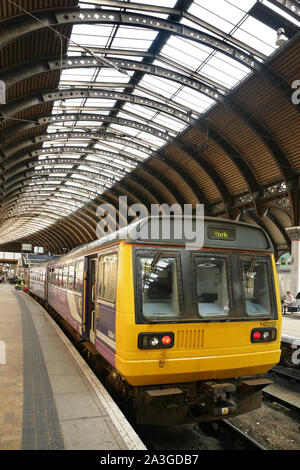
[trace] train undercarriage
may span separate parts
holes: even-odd
[[[255,376],[222,380],[211,380],[195,382],[164,385],[134,387],[128,384],[116,371],[112,370],[106,378],[106,383],[111,391],[118,394],[129,406],[128,408],[134,410],[136,424],[161,425],[174,425],[199,422],[213,421],[227,417],[233,417],[261,407],[262,389],[273,382],[262,376]]]

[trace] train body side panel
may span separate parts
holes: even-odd
[[[45,300],[45,289],[44,282],[40,281],[32,280],[30,283],[29,291],[36,295],[38,297],[44,300]]]
[[[81,296],[72,292],[67,291],[66,289],[55,286],[48,284],[48,303],[77,333],[81,334],[81,320],[79,314],[81,307],[82,303]]]

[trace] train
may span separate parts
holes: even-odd
[[[202,241],[198,245],[188,240],[182,228],[182,216],[149,216],[137,220],[117,231],[77,248],[47,264],[30,269],[29,293],[58,316],[77,340],[87,347],[89,352],[99,363],[109,389],[124,399],[133,413],[137,424],[168,425],[214,421],[248,412],[261,406],[262,389],[271,383],[264,375],[280,361],[281,319],[280,295],[272,244],[267,234],[258,226],[212,217],[191,217],[193,223],[202,223]],[[163,229],[167,218],[170,228],[169,232]]]

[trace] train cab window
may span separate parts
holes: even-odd
[[[142,311],[143,315],[146,320],[166,320],[175,319],[181,314],[181,310],[179,300],[178,273],[177,258],[171,256],[167,256],[157,252],[156,254],[140,256],[139,259],[140,266],[139,273],[141,286],[142,304]]]
[[[226,261],[224,258],[211,256],[196,256],[194,262],[196,277],[197,304],[198,308],[198,314],[202,317],[221,317],[228,316],[230,312],[229,291],[228,286]]]
[[[267,260],[256,256],[249,257],[241,257],[242,279],[243,293],[247,315],[252,316],[270,315],[271,313],[270,290],[268,268]]]
[[[117,271],[118,253],[110,253],[112,254],[104,255],[99,257],[99,265],[98,288],[98,297],[109,302],[115,302],[116,298],[117,276]]]
[[[84,261],[82,260],[78,262],[76,262],[75,269],[74,288],[75,291],[81,294],[83,289],[83,285],[84,265]]]
[[[67,286],[68,290],[73,290],[74,286],[74,265],[69,265],[68,270],[68,281]]]

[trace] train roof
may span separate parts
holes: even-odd
[[[138,219],[127,226],[91,242],[75,248],[71,251],[47,265],[55,265],[64,261],[80,257],[106,246],[123,241],[128,244],[182,246],[192,249],[206,248],[251,250],[267,252],[273,252],[273,247],[270,239],[264,230],[257,226],[249,224],[219,218],[195,216],[173,216],[150,216],[142,219]]]

